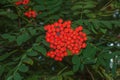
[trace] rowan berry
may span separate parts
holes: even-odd
[[[18,5],[16,6],[21,5],[26,5],[31,1],[29,0],[17,0],[19,1],[15,2],[15,5]]]
[[[37,15],[36,11],[32,10],[25,12],[24,15],[29,18],[35,18]]]
[[[43,28],[47,31],[46,34],[46,41],[50,43],[50,48],[52,48],[52,51],[47,53],[47,57],[48,56],[55,59],[57,61],[62,61],[63,58],[68,55],[67,50],[68,50],[73,53],[70,55],[77,54],[81,51],[81,49],[86,47],[86,43],[85,42],[87,39],[86,35],[83,31],[82,33],[83,28],[82,26],[78,26],[74,31],[71,27],[71,23],[73,23],[69,20],[70,21],[64,21],[64,23],[62,19],[59,19],[58,21],[52,24],[47,25]]]
[[[23,0],[22,4],[25,5],[27,5],[28,4],[30,0]]]
[[[63,19],[59,19],[58,22],[61,23],[63,22]]]
[[[22,4],[22,2],[21,1],[17,1],[16,3],[15,1],[15,5],[17,5],[17,6]]]

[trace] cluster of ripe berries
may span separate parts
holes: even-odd
[[[18,6],[19,5],[27,5],[28,4],[30,0],[20,0],[14,3]]]
[[[24,15],[29,18],[35,18],[37,16],[37,12],[34,10],[30,10],[26,12],[25,11]],[[30,1],[31,0],[20,0],[16,2],[15,1],[15,5],[19,6],[20,5],[27,5]],[[27,6],[24,7],[26,8]]]
[[[35,18],[37,15],[36,11],[32,10],[30,10],[26,12],[23,14],[29,18]]]
[[[64,21],[61,19],[58,20],[58,21],[52,24],[51,24],[44,26],[44,28],[46,31],[46,40],[49,44],[50,42],[50,48],[52,48],[48,53],[47,51],[47,56],[48,56],[55,59],[57,61],[62,61],[63,58],[69,54],[66,52],[70,51],[71,53],[71,55],[77,54],[79,53],[81,49],[86,47],[86,42],[87,38],[85,33],[81,31],[83,30],[83,27],[82,26],[78,26],[77,28],[73,30],[71,27],[71,23],[72,23],[70,20],[62,22]]]

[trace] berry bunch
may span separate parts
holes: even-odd
[[[19,5],[27,5],[28,4],[30,0],[20,0],[14,3],[18,6]]]
[[[78,26],[75,30],[71,29],[71,24],[72,22],[70,20],[62,22],[64,21],[61,19],[58,20],[58,21],[52,24],[47,25],[43,28],[47,31],[46,34],[46,41],[50,43],[50,48],[52,48],[52,50],[47,53],[47,57],[48,56],[55,59],[57,61],[62,61],[63,58],[69,54],[67,52],[68,50],[71,51],[72,55],[77,54],[78,54],[81,49],[86,47],[86,43],[85,42],[87,39],[86,35],[83,31],[82,33],[83,28],[82,26]]]
[[[24,12],[24,15],[29,18],[36,18],[37,14],[38,13],[34,10],[29,9],[31,10]],[[24,8],[27,9],[28,9],[28,6],[25,6],[31,1],[29,0],[20,0],[16,2],[15,1],[15,5],[19,6],[20,5],[25,5]]]
[[[36,11],[32,10],[30,10],[26,12],[23,14],[29,18],[33,18],[31,17],[35,18],[37,15]]]

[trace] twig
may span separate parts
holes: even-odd
[[[87,67],[86,67],[88,72],[90,75],[92,79],[93,80],[95,80],[93,75]]]
[[[59,72],[58,73],[57,75],[59,75],[66,69],[68,68],[66,67],[64,68]]]
[[[103,6],[100,10],[101,11],[102,11],[109,6],[109,4],[113,1],[111,0]]]

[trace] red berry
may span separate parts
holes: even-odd
[[[27,5],[28,4],[30,0],[23,0],[22,4],[25,5]]]
[[[20,5],[23,3],[21,1],[17,1],[16,3],[15,1],[15,5],[19,6]]]
[[[63,19],[59,19],[58,22],[61,23],[63,22]]]
[[[81,47],[84,48],[87,46],[86,43],[83,43]]]
[[[36,11],[32,10],[25,12],[24,15],[29,18],[35,18],[37,15]],[[47,29],[49,29],[48,27]]]
[[[86,35],[83,31],[82,33],[83,28],[82,26],[78,26],[74,31],[71,27],[71,23],[73,22],[69,21],[71,20],[63,22],[63,20],[61,19],[59,19],[58,22],[56,22],[52,24],[46,26],[43,28],[47,31],[46,34],[46,41],[50,43],[50,48],[52,48],[52,52],[48,54],[47,55],[51,57],[52,58],[53,58],[57,61],[62,61],[63,58],[69,54],[66,51],[67,49],[71,51],[73,55],[74,54],[78,54],[81,49],[81,48],[85,48],[86,47],[86,43],[85,42],[87,39]]]

